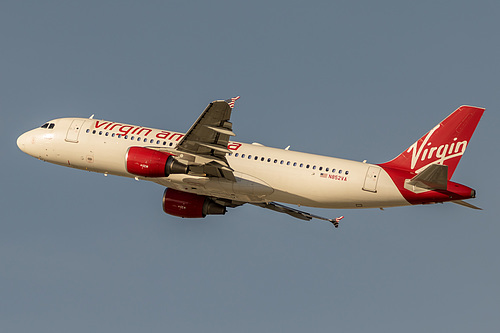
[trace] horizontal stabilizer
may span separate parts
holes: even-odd
[[[461,200],[455,200],[450,202],[461,205],[465,207],[466,207],[478,210],[482,210],[482,208],[475,206],[465,201]]]
[[[447,179],[448,169],[448,165],[431,164],[418,174],[410,180],[407,181],[406,184],[412,186],[427,190],[447,190],[447,185],[448,181]]]

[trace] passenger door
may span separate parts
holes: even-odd
[[[80,119],[76,119],[74,120],[73,120],[69,128],[68,129],[65,141],[77,143],[78,141],[80,131],[85,121],[86,120]]]

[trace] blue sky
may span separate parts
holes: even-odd
[[[0,203],[0,330],[8,332],[171,331],[250,332],[329,332],[333,329],[350,332],[499,331],[500,287],[498,181],[499,68],[500,48],[498,41],[500,5],[495,1],[376,1],[208,1],[4,1],[0,5],[0,112],[2,196]],[[325,216],[346,215],[339,230],[324,222],[303,223],[287,216],[248,205],[229,211],[225,216],[187,222],[164,214],[161,207],[162,188],[158,185],[64,168],[36,160],[17,149],[16,136],[55,117],[86,116],[185,132],[210,101],[241,95],[232,117],[237,142],[258,142],[270,146],[377,163],[391,159],[462,104],[486,107],[486,112],[452,180],[475,188],[479,196],[472,203],[485,209],[479,212],[451,204],[372,210],[307,210]]]

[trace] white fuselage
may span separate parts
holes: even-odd
[[[236,182],[218,178],[178,174],[160,178],[151,178],[137,177],[126,170],[126,154],[130,147],[140,147],[159,148],[173,152],[183,134],[181,133],[99,120],[79,118],[62,118],[51,121],[54,125],[53,129],[39,128],[26,132],[18,138],[19,148],[30,155],[45,161],[69,167],[107,174],[144,179],[182,191],[245,202],[269,202],[273,201],[306,206],[326,208],[371,208],[409,205],[385,170],[377,165],[324,156],[268,147],[260,145],[231,142],[228,146],[232,153],[225,155],[230,166],[234,171]]]

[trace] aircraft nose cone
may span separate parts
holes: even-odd
[[[16,143],[20,150],[29,155],[33,156],[34,142],[34,134],[29,131],[30,132],[26,132],[19,136]]]
[[[17,145],[21,151],[26,152],[26,133],[25,133],[21,135],[17,138]]]

